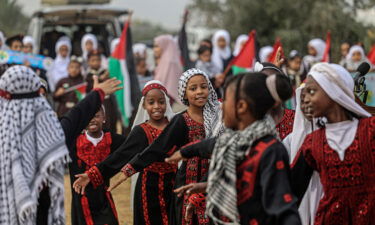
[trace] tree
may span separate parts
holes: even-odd
[[[311,39],[317,37],[324,39],[327,31],[331,30],[332,38],[333,54],[334,58],[338,58],[338,46],[343,41],[349,41],[353,43],[363,40],[366,35],[366,27],[354,19],[358,10],[366,8],[374,5],[375,0],[285,0],[281,1],[267,0],[193,0],[191,7],[195,14],[200,16],[200,21],[212,27],[220,27],[227,28],[230,32],[233,38],[240,34],[249,32],[252,29],[256,29],[258,40],[261,46],[266,45],[272,45],[276,37],[280,37],[286,50],[296,49],[305,52],[307,42]]]
[[[16,3],[16,0],[0,0],[0,30],[4,32],[8,37],[19,33],[25,33],[28,23],[28,18],[22,13],[22,9],[21,6]]]

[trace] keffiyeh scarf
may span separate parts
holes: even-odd
[[[244,130],[240,131],[234,131],[230,129],[225,129],[224,133],[219,137],[215,145],[211,159],[208,181],[207,193],[207,201],[206,212],[215,224],[231,224],[236,225],[240,224],[240,219],[237,207],[236,172],[236,167],[246,156],[249,152],[251,147],[255,141],[267,135],[272,135],[277,136],[276,132],[269,119],[262,119],[254,122]],[[224,216],[232,222],[225,222],[220,219],[220,216]]]
[[[32,225],[36,224],[37,207],[39,194],[43,187],[48,186],[51,203],[48,218],[48,224],[65,224],[64,201],[64,164],[69,160],[68,151],[65,145],[65,140],[63,131],[57,117],[44,98],[36,94],[41,85],[39,77],[29,68],[24,66],[13,66],[6,71],[0,79],[0,127],[0,224],[25,225]],[[26,97],[19,94],[33,93],[33,97]]]
[[[190,78],[196,75],[203,75],[207,81],[208,84],[209,94],[207,102],[204,107],[203,110],[204,125],[206,138],[217,136],[223,131],[223,124],[221,120],[222,116],[222,111],[215,91],[207,75],[203,71],[193,68],[188,70],[183,73],[179,80],[179,84],[178,93],[180,101],[185,105],[188,106],[188,103],[186,99],[184,99],[188,82]]]

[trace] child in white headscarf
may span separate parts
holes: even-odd
[[[269,62],[269,60],[270,56],[273,51],[273,47],[269,46],[264,46],[266,47],[262,47],[259,52],[260,61],[263,62]]]
[[[235,47],[233,52],[233,56],[237,56],[241,51],[243,47],[247,41],[248,39],[248,35],[244,34],[242,34],[238,36],[235,43]]]
[[[23,52],[26,53],[33,53],[33,49],[35,45],[35,41],[33,37],[29,36],[25,36],[22,41],[23,45]]]
[[[87,58],[88,54],[92,51],[98,51],[99,49],[98,41],[95,35],[91,34],[92,33],[88,33],[84,35],[81,40],[81,44],[82,56],[84,60],[84,64],[83,65],[86,70],[87,68]],[[103,55],[101,55],[101,63],[102,67],[106,69],[108,66],[108,62],[105,56]]]
[[[354,82],[350,74],[342,67],[336,64],[318,63],[311,68],[306,80],[304,103],[307,110],[314,118],[325,117],[327,121],[322,128],[307,135],[292,164],[292,186],[297,197],[301,200],[310,182],[310,179],[314,171],[319,173],[325,196],[319,201],[318,209],[315,215],[314,225],[329,224],[371,224],[375,215],[375,196],[373,175],[375,171],[374,138],[375,131],[374,118],[355,101],[354,91]]]
[[[212,55],[212,62],[217,65],[220,70],[224,72],[225,69],[232,57],[230,46],[230,36],[228,31],[224,30],[217,30],[213,36],[212,41],[213,48]]]
[[[324,41],[321,39],[317,38],[309,41],[308,46],[308,55],[307,55],[303,58],[303,62],[305,67],[305,70],[308,71],[314,64],[322,61],[326,45]]]
[[[349,72],[355,72],[361,63],[366,62],[370,64],[366,56],[362,47],[358,45],[355,45],[350,48],[349,52],[346,56],[346,60],[344,66]]]

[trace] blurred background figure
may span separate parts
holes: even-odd
[[[261,62],[269,62],[269,60],[270,56],[273,51],[273,47],[271,46],[265,46],[261,48],[259,52],[259,57]]]
[[[229,63],[232,57],[230,45],[230,35],[228,31],[224,30],[217,30],[213,36],[212,41],[213,50],[212,53],[212,61],[220,70],[222,72],[224,71],[226,67]]]
[[[362,63],[365,62],[369,63],[369,62],[366,56],[362,47],[358,45],[355,45],[351,47],[347,55],[346,56],[346,61],[344,65],[344,69],[345,67],[349,72],[353,72],[357,71],[358,66]]]
[[[310,69],[315,63],[320,62],[323,58],[324,51],[326,46],[325,42],[321,39],[317,38],[310,40],[307,46],[308,51],[308,55],[306,55],[303,59],[304,66],[307,72]]]
[[[340,46],[340,51],[341,57],[339,63],[341,66],[345,67],[346,57],[349,52],[350,47],[351,47],[349,43],[347,42],[343,42]]]
[[[243,47],[247,41],[248,39],[248,35],[244,34],[242,34],[238,36],[236,40],[234,49],[233,54],[233,56],[237,56],[241,51]]]
[[[35,45],[35,42],[33,37],[29,36],[25,36],[22,41],[23,45],[22,51],[25,53],[33,53],[33,49]]]

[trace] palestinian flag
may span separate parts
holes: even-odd
[[[235,75],[244,72],[250,71],[253,68],[256,61],[256,32],[257,31],[253,30],[249,33],[249,38],[248,40],[243,47],[238,55],[232,60],[231,65],[232,71],[234,76]]]
[[[73,91],[76,95],[76,96],[79,101],[83,99],[84,98],[86,94],[87,82],[83,82],[83,83],[76,85],[73,86],[66,89],[65,88],[65,93],[67,93]]]
[[[120,39],[119,43],[109,59],[109,69],[110,77],[118,79],[122,82],[123,89],[116,92],[115,93],[116,98],[119,110],[121,114],[122,118],[123,125],[128,128],[129,124],[129,120],[132,114],[133,110],[138,103],[141,95],[137,75],[135,69],[134,59],[132,49],[132,41],[131,37],[130,24],[128,20],[124,26]]]
[[[187,36],[186,31],[186,25],[188,13],[188,10],[186,10],[184,16],[182,27],[178,35],[178,43],[181,54],[181,62],[184,68],[184,70],[187,70],[193,67],[194,67],[194,63],[190,60],[188,44]]]
[[[330,61],[330,55],[331,39],[331,35],[330,31],[327,32],[326,41],[326,45],[322,60],[322,62],[326,62],[329,63]]]
[[[268,60],[269,62],[274,63],[274,62],[276,59],[278,49],[281,47],[281,58],[284,58],[284,53],[283,48],[281,43],[280,38],[276,38],[275,42],[273,46],[273,51],[270,56]]]
[[[373,44],[372,47],[367,56],[368,60],[370,61],[372,65],[375,65],[375,44]]]

